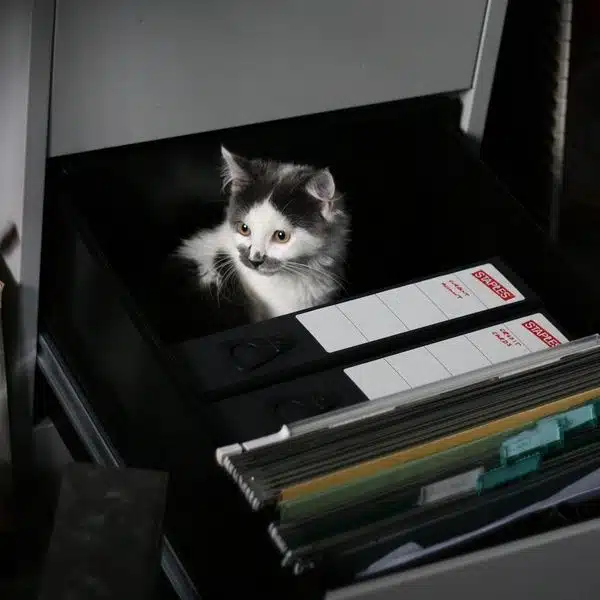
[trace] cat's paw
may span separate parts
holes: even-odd
[[[222,275],[216,267],[214,260],[211,259],[203,261],[198,264],[198,270],[200,278],[200,284],[204,287],[209,288],[214,286],[218,288],[222,282]]]
[[[207,287],[215,286],[219,287],[221,283],[222,278],[219,272],[215,269],[211,267],[205,270],[201,271],[200,278],[201,284]]]

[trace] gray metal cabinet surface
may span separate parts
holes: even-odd
[[[211,0],[207,1],[187,0],[59,0],[57,4],[50,151],[51,156],[193,133],[347,107],[470,88],[473,80],[488,0]]]
[[[21,244],[7,257],[7,273],[1,275],[7,285],[3,293],[3,307],[8,389],[11,401],[10,406],[12,459],[15,470],[27,474],[27,459],[29,455],[37,337],[38,292],[41,245],[45,170],[47,151],[47,138],[54,11],[54,0],[1,0],[0,5],[0,230],[11,222],[16,225]],[[0,413],[7,411],[7,405],[2,405]],[[6,398],[0,398],[0,403],[6,403]]]

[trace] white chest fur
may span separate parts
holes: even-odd
[[[266,276],[251,270],[240,264],[239,269],[242,280],[252,294],[256,296],[260,301],[266,305],[270,316],[274,317],[311,307],[322,302],[326,299],[327,294],[331,292],[331,286],[322,284],[312,278],[300,277],[293,277],[277,274],[270,276]]]
[[[303,272],[293,276],[288,273],[276,274],[268,276],[247,267],[241,261],[227,225],[223,224],[213,230],[205,230],[185,242],[180,251],[181,255],[194,260],[198,266],[200,286],[220,285],[220,279],[214,267],[215,255],[219,252],[226,252],[235,265],[240,280],[251,296],[259,300],[267,309],[270,318],[309,308],[327,301],[336,288],[335,279],[324,275],[324,265],[316,266],[313,272],[305,267]]]

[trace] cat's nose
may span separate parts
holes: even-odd
[[[258,268],[264,261],[264,257],[259,256],[255,256],[255,257],[249,259],[254,268]]]

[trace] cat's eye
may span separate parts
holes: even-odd
[[[275,231],[273,236],[274,240],[280,243],[285,243],[289,241],[290,237],[289,233],[283,230],[279,230]]]
[[[250,229],[246,223],[240,222],[238,225],[237,229],[239,233],[247,237],[250,233]]]

